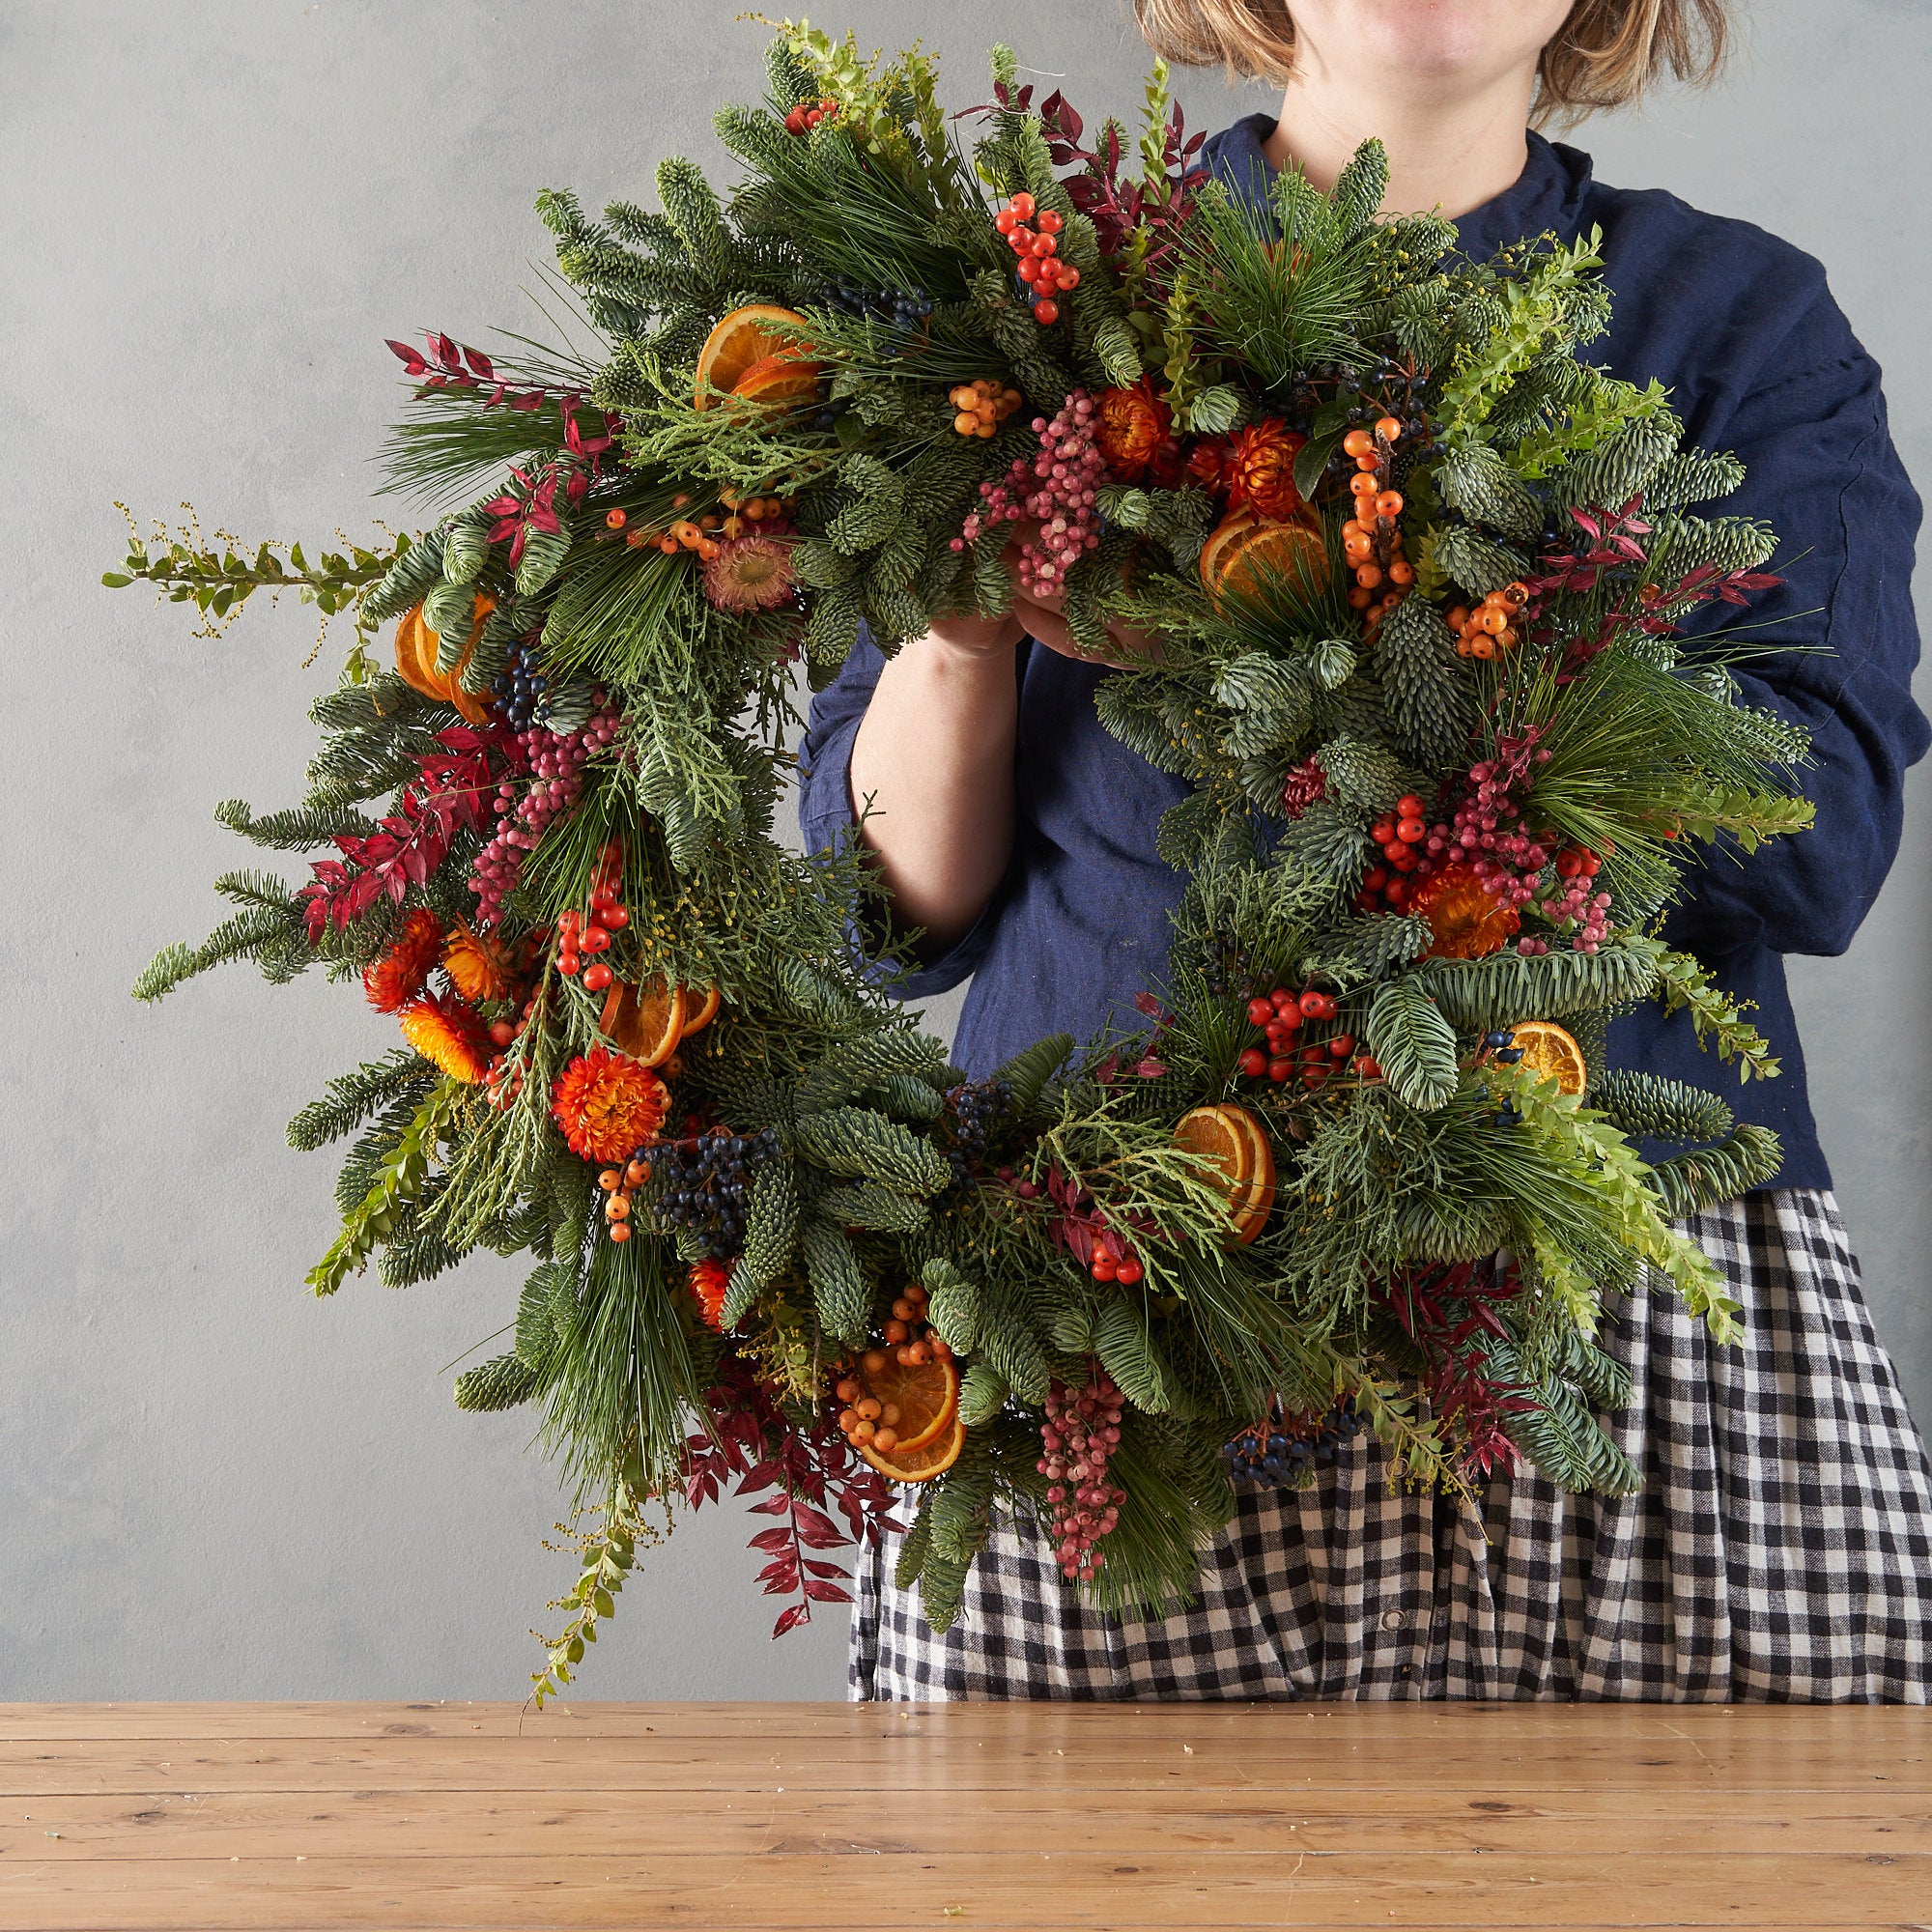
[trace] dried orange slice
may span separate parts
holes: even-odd
[[[949,1431],[921,1448],[909,1450],[901,1444],[886,1456],[867,1443],[860,1446],[860,1453],[867,1463],[892,1480],[911,1484],[928,1480],[953,1465],[964,1447],[965,1430],[955,1411]]]
[[[1587,1083],[1587,1071],[1582,1052],[1576,1038],[1562,1027],[1550,1021],[1525,1021],[1511,1027],[1514,1046],[1522,1051],[1522,1064],[1540,1080],[1555,1079],[1563,1094],[1581,1094]]]
[[[1271,1143],[1260,1120],[1247,1108],[1229,1102],[1221,1110],[1249,1141],[1252,1154],[1252,1171],[1241,1195],[1236,1203],[1236,1245],[1247,1245],[1257,1238],[1264,1227],[1275,1200],[1276,1171]]]
[[[750,304],[730,311],[713,327],[700,350],[696,365],[696,385],[693,407],[705,410],[717,400],[711,390],[732,390],[760,359],[786,355],[797,360],[800,353],[794,340],[775,331],[774,325],[806,324],[808,319],[792,310],[774,304]]]
[[[856,1376],[864,1389],[886,1407],[885,1424],[894,1430],[898,1440],[890,1454],[896,1458],[925,1447],[952,1426],[957,1416],[960,1380],[956,1365],[950,1359],[904,1366],[890,1350],[873,1350],[871,1355],[886,1354],[885,1366],[875,1371],[862,1364]]]
[[[1198,1156],[1223,1189],[1234,1225],[1233,1243],[1242,1246],[1254,1240],[1264,1229],[1274,1200],[1275,1169],[1271,1145],[1260,1121],[1238,1103],[1228,1102],[1194,1109],[1176,1125],[1175,1143]]]
[[[479,724],[487,722],[489,714],[485,699],[461,688],[460,675],[475,652],[487,620],[496,608],[496,598],[483,592],[474,601],[469,634],[456,667],[446,675],[437,668],[440,636],[425,623],[422,605],[413,606],[398,623],[395,648],[397,668],[407,683],[424,695],[454,705],[467,722]]]
[[[731,387],[732,396],[764,404],[784,404],[810,398],[816,394],[821,366],[794,352],[763,355],[753,362]]]
[[[1276,522],[1259,517],[1245,506],[1226,516],[1205,544],[1198,563],[1203,583],[1217,608],[1226,595],[1262,597],[1276,578],[1320,588],[1329,573],[1326,550],[1320,525],[1315,519]]]
[[[599,1021],[602,1032],[623,1052],[648,1066],[657,1066],[669,1057],[678,1042],[685,1009],[683,988],[668,987],[662,980],[653,980],[639,989],[613,979]]]
[[[680,1041],[689,1038],[706,1027],[716,1016],[722,1004],[722,995],[719,987],[713,986],[706,991],[699,1006],[685,1018],[679,1037]],[[688,987],[683,989],[688,1010],[695,997],[695,989]]]
[[[476,651],[487,620],[496,608],[496,598],[483,592],[475,600],[469,634],[456,665],[443,678],[447,697],[469,724],[477,724],[487,723],[489,716],[488,703],[482,696],[470,693],[462,686],[461,677]],[[429,640],[429,655],[433,665],[438,647],[437,635],[426,631]]]
[[[1175,1145],[1196,1155],[1217,1178],[1209,1184],[1219,1184],[1232,1206],[1241,1195],[1255,1168],[1254,1146],[1224,1106],[1199,1106],[1183,1116],[1174,1130]]]
[[[410,609],[398,622],[395,639],[395,664],[398,674],[413,689],[430,697],[441,700],[446,696],[435,668],[435,634],[427,631],[422,619],[422,606],[418,604]],[[425,639],[429,645],[425,657]]]

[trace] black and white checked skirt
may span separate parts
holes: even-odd
[[[1721,1349],[1664,1293],[1630,1297],[1604,1338],[1634,1373],[1632,1406],[1603,1419],[1646,1476],[1639,1493],[1613,1499],[1566,1495],[1527,1467],[1488,1487],[1480,1510],[1391,1485],[1379,1447],[1359,1436],[1311,1492],[1248,1491],[1219,1542],[1204,1553],[1196,1605],[1165,1620],[1114,1619],[1084,1609],[1038,1535],[1002,1521],[970,1578],[960,1621],[937,1636],[893,1580],[894,1538],[862,1559],[847,1676],[854,1699],[1561,1698],[1686,1701],[1926,1701],[1932,1690],[1932,1466],[1868,1314],[1841,1218],[1829,1192],[1760,1191],[1687,1223],[1737,1288],[1748,1325],[1742,1345]]]

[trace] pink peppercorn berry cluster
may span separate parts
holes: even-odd
[[[1016,458],[1004,480],[980,482],[981,506],[967,518],[960,536],[950,541],[955,553],[1001,524],[1037,521],[1040,529],[1023,545],[1016,571],[1021,589],[1035,599],[1058,596],[1070,566],[1100,543],[1096,494],[1106,475],[1105,462],[1094,440],[1096,421],[1094,402],[1084,390],[1074,389],[1052,421],[1037,416],[1031,425],[1041,442],[1035,459]]]
[[[1060,1567],[1067,1580],[1091,1581],[1105,1562],[1094,1545],[1116,1526],[1125,1492],[1106,1479],[1107,1464],[1121,1442],[1124,1396],[1105,1370],[1096,1365],[1086,1386],[1076,1391],[1056,1380],[1047,1394],[1038,1472],[1050,1479],[1045,1498],[1054,1509],[1052,1527]]]
[[[995,228],[1005,237],[1018,259],[1016,272],[1028,289],[1034,318],[1040,326],[1051,326],[1061,318],[1057,295],[1069,292],[1080,282],[1080,270],[1058,259],[1059,238],[1065,219],[1051,209],[1037,211],[1034,196],[1023,191],[1012,196],[995,215]]]
[[[1551,753],[1529,740],[1504,737],[1498,740],[1498,757],[1476,763],[1468,773],[1467,787],[1451,819],[1429,823],[1422,799],[1406,794],[1393,812],[1372,825],[1369,836],[1380,846],[1384,863],[1369,869],[1356,901],[1358,911],[1402,910],[1435,872],[1453,865],[1465,865],[1498,905],[1518,911],[1534,903],[1540,915],[1560,930],[1568,924],[1571,949],[1595,953],[1608,934],[1610,895],[1589,887],[1602,863],[1600,856],[1577,846],[1555,850],[1555,834],[1530,830],[1521,819],[1518,794],[1526,784],[1533,766],[1548,762]],[[1517,941],[1518,952],[1531,957],[1548,952],[1548,940],[1525,935]],[[1553,857],[1558,883],[1553,893],[1542,879]]]
[[[582,768],[591,755],[613,742],[622,718],[616,711],[600,711],[576,731],[558,734],[538,726],[517,734],[517,742],[534,781],[520,798],[510,783],[500,784],[493,809],[501,823],[477,857],[469,883],[478,901],[478,923],[488,927],[499,919],[504,902],[517,886],[526,858],[538,845],[550,822],[572,811],[582,790]]]
[[[1573,950],[1594,954],[1608,935],[1610,893],[1592,889],[1603,861],[1598,854],[1579,847],[1568,847],[1558,853],[1554,864],[1559,882],[1556,891],[1542,902],[1541,912],[1559,928],[1566,921],[1575,922],[1571,941]],[[1548,952],[1547,940],[1518,940],[1518,951],[1526,954]]]
[[[1355,1051],[1354,1036],[1339,1029],[1322,1040],[1305,1040],[1297,1048],[1296,1037],[1305,1025],[1332,1022],[1338,1013],[1335,997],[1312,987],[1297,991],[1277,987],[1250,999],[1246,1011],[1250,1024],[1265,1033],[1266,1046],[1246,1048],[1237,1064],[1242,1074],[1251,1079],[1266,1078],[1278,1086],[1297,1077],[1310,1093],[1321,1086]],[[1366,1078],[1379,1078],[1381,1069],[1371,1054],[1355,1055],[1355,1069]]]

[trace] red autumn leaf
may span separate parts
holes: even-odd
[[[775,1551],[788,1548],[792,1540],[790,1529],[782,1524],[756,1533],[750,1541],[747,1547],[767,1551]]]
[[[838,1584],[807,1577],[802,1583],[803,1591],[810,1600],[822,1603],[849,1603],[853,1601],[849,1592]]]
[[[810,1609],[807,1604],[801,1603],[788,1607],[778,1619],[774,1627],[773,1634],[774,1640],[785,1634],[799,1625],[810,1621]]]

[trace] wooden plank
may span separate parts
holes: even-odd
[[[1447,1795],[1420,1809],[1415,1792],[1308,1792],[1286,1802],[1274,1792],[1224,1791],[1208,1798],[1166,1793],[1088,1796],[1075,1809],[1046,1810],[1029,1790],[975,1793],[970,1803],[910,1804],[903,1789],[892,1794],[653,1794],[645,1805],[635,1793],[572,1790],[487,1793],[367,1790],[330,1795],[279,1792],[55,1798],[0,1813],[0,1860],[36,1859],[57,1864],[114,1859],[284,1858],[311,1853],[322,1840],[335,1857],[437,1857],[460,1848],[478,1857],[515,1859],[536,1854],[939,1854],[990,1852],[1337,1853],[1568,1853],[1580,1844],[1602,1854],[1932,1854],[1932,1807],[1919,1799],[1881,1809],[1867,1795],[1815,1794],[1783,1812],[1756,1802],[1690,1804],[1680,1790],[1643,1795],[1548,1792],[1522,1804]]]
[[[535,1714],[504,1704],[13,1707],[1,1713],[0,1932],[511,1932],[566,1925],[848,1931],[853,1922],[1039,1928],[1543,1926],[1914,1927],[1932,1932],[1932,1719],[1925,1711],[1662,1706],[575,1706]]]
[[[886,1921],[898,1925],[1026,1928],[1373,1925],[1570,1928],[1603,1924],[1872,1926],[1922,1922],[1932,1894],[1932,1861],[1850,1856],[1656,1858],[1474,1856],[1230,1856],[1210,1861],[1170,1856],[916,1855],[880,1862],[819,1855],[658,1860],[633,1855],[532,1858],[519,1861],[342,1859],[327,1854],[296,1859],[13,1867],[0,1883],[0,1927],[10,1932],[99,1932],[102,1927],[243,1932],[293,1927],[457,1926],[490,1932],[533,1926],[756,1927],[787,1932]]]
[[[1925,1752],[1878,1740],[1853,1752],[1801,1734],[1759,1740],[1646,1739],[1622,1750],[1590,1747],[1587,1739],[1484,1744],[1477,1740],[1337,1744],[1321,1751],[1227,1738],[1150,1743],[1128,1726],[1112,1742],[1099,1733],[1063,1745],[895,1733],[817,1744],[767,1739],[428,1739],[402,1737],[341,1741],[100,1741],[0,1747],[0,1798],[77,1794],[392,1788],[480,1791],[548,1787],[639,1791],[808,1788],[825,1791],[888,1791],[938,1783],[956,1791],[999,1790],[1020,1781],[1037,1791],[1265,1788],[1289,1794],[1315,1788],[1449,1789],[1509,1799],[1601,1778],[1625,1790],[1651,1791],[1688,1786],[1729,1793],[1867,1792],[1882,1784],[1919,1796],[1932,1794],[1932,1763]]]
[[[712,1738],[867,1736],[884,1728],[943,1722],[950,1735],[1011,1737],[1040,1728],[1115,1735],[1127,1716],[1138,1732],[1253,1736],[1259,1725],[1285,1735],[1346,1728],[1351,1739],[1475,1734],[1483,1738],[1590,1735],[1601,1742],[1676,1733],[1778,1735],[1794,1732],[1852,1742],[1873,1735],[1917,1738],[1932,1751],[1932,1710],[1866,1705],[1497,1703],[1256,1702],[1136,1704],[1093,1702],[861,1704],[843,1703],[552,1703],[540,1712],[526,1702],[0,1704],[0,1740],[330,1738],[381,1735],[450,1736],[642,1736]]]

